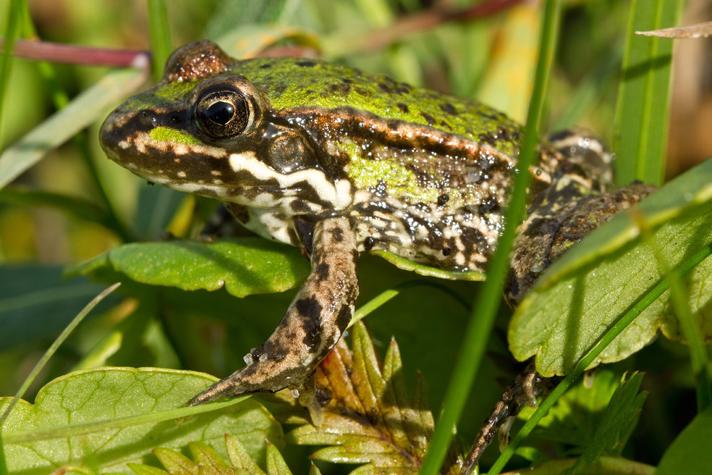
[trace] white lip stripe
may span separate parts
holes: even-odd
[[[344,209],[352,203],[351,191],[351,183],[347,180],[337,180],[332,185],[323,172],[315,169],[298,171],[290,174],[280,174],[256,158],[255,154],[251,152],[230,154],[229,160],[230,166],[236,172],[245,170],[259,180],[275,179],[281,187],[286,189],[300,182],[306,182],[312,187],[321,199],[331,203],[335,209]]]

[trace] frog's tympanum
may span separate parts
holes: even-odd
[[[268,341],[245,356],[246,366],[194,398],[194,404],[253,391],[298,388],[341,337],[353,313],[358,291],[356,266],[359,253],[379,248],[414,261],[449,270],[485,270],[503,226],[503,214],[516,166],[521,127],[501,113],[479,103],[448,96],[342,66],[310,59],[266,58],[241,61],[228,57],[217,45],[204,40],[180,48],[169,58],[163,80],[155,87],[127,100],[108,117],[101,130],[101,144],[110,158],[149,181],[221,200],[241,223],[262,236],[301,247],[311,258],[312,271]],[[550,261],[615,212],[639,200],[649,190],[641,184],[610,194],[611,157],[596,139],[568,131],[551,137],[541,145],[539,165],[528,171],[533,174],[528,219],[522,224],[513,256],[508,297],[515,303]]]

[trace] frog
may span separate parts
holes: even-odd
[[[399,82],[383,75],[371,75],[345,65],[309,58],[231,58],[217,44],[204,39],[179,48],[168,58],[163,77],[156,85],[132,97],[112,111],[100,128],[100,143],[108,157],[148,181],[221,201],[242,226],[268,239],[299,247],[311,262],[311,271],[273,332],[263,344],[244,355],[245,366],[193,397],[191,405],[260,391],[299,390],[345,332],[353,314],[359,292],[357,266],[361,253],[384,251],[414,262],[454,272],[485,272],[505,223],[504,214],[515,173],[532,173],[527,219],[520,225],[512,257],[507,299],[516,304],[550,262],[602,222],[643,198],[650,190],[643,185],[611,191],[613,156],[595,136],[573,130],[551,135],[540,143],[538,164],[524,171],[516,167],[522,127],[508,116],[482,103]]]

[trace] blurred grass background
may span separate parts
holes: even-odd
[[[167,11],[173,47],[203,37],[217,38],[231,31],[245,42],[259,27],[276,23],[315,35],[317,45],[310,53],[455,95],[475,98],[499,108],[521,122],[525,117],[536,53],[540,8],[537,2],[523,2],[498,14],[468,22],[447,22],[435,27],[413,26],[413,20],[425,18],[437,8],[460,9],[477,2],[450,0],[282,0],[278,1],[232,0],[170,0]],[[590,128],[611,144],[629,1],[618,0],[566,0],[543,128],[550,131],[576,126]],[[116,234],[103,226],[48,208],[22,206],[0,200],[0,276],[17,276],[15,282],[0,281],[1,311],[24,304],[11,298],[24,285],[36,285],[37,297],[23,293],[23,299],[42,298],[41,289],[59,280],[62,266],[90,258],[121,242]],[[39,39],[70,44],[123,48],[150,49],[148,2],[141,0],[29,0],[29,8]],[[667,175],[671,178],[712,154],[712,49],[707,41],[686,40],[675,43]],[[54,112],[51,98],[34,62],[15,59],[4,105],[0,145],[1,151]],[[102,202],[77,144],[70,143],[56,150],[12,184]],[[144,202],[155,190],[103,156],[96,139],[97,123],[88,134],[92,160],[121,221],[141,223]],[[16,327],[5,326],[0,342],[0,394],[12,394],[61,325],[39,322],[44,331],[27,330],[30,336],[12,341]],[[45,374],[45,380],[68,370],[91,349],[97,338],[136,309],[136,302],[126,302],[83,326],[72,342],[60,351]],[[215,363],[223,355],[201,352],[201,346],[179,342],[178,356],[163,344],[164,352],[148,360],[113,360],[129,364],[185,365],[218,372],[238,363],[232,360]],[[55,65],[60,83],[71,97],[95,83],[108,69],[98,67]],[[676,358],[684,361],[686,350],[669,342],[658,342],[664,353],[645,350],[636,358],[638,366],[673,372]],[[655,447],[663,447],[675,433],[676,419],[647,420],[650,459],[654,459]],[[400,339],[423,330],[404,317],[387,322],[374,321],[375,333],[384,339],[394,333]],[[223,309],[235,305],[235,312],[258,312],[268,299],[277,312],[286,306],[288,295],[252,299],[238,305],[221,295]],[[712,1],[688,0],[681,24],[688,24],[712,19]],[[165,298],[179,314],[173,326],[190,325],[187,315],[200,313],[182,293],[176,292]],[[448,336],[464,321],[465,313],[445,323],[428,321],[428,311],[444,311],[438,305],[420,310],[432,331]],[[677,393],[667,399],[651,396],[649,405],[660,408],[686,401],[688,393]],[[390,269],[368,284],[363,294],[387,287],[388,278],[400,278]],[[236,342],[207,328],[199,337],[228,346]],[[432,407],[438,407],[443,381],[430,381]],[[490,405],[482,401],[469,424],[475,428]],[[274,325],[270,320],[254,322],[255,339]],[[88,301],[94,287],[74,289],[76,299]],[[0,0],[0,27],[4,28],[9,0]],[[161,339],[160,331],[153,327],[142,334],[145,339]],[[404,346],[404,362],[414,370],[418,362],[409,364],[408,344]],[[670,379],[661,378],[648,383],[664,387]],[[498,375],[493,371],[480,377],[491,382]],[[494,384],[488,391],[493,398],[500,391]],[[162,229],[146,234],[156,237]]]

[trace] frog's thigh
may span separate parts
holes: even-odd
[[[355,236],[347,218],[338,217],[324,220],[315,225],[311,258],[312,272],[288,309],[286,314],[276,329],[262,347],[246,356],[247,366],[212,386],[192,400],[193,405],[226,396],[236,396],[243,393],[263,390],[274,391],[290,386],[299,386],[338,341],[350,320],[358,292],[356,269],[357,252]]]

